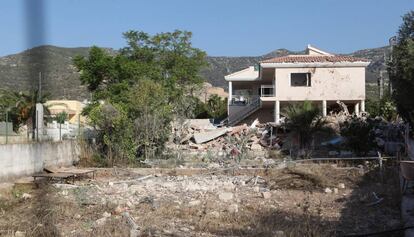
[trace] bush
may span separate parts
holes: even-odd
[[[365,155],[375,147],[375,138],[373,133],[374,123],[371,119],[367,119],[359,117],[353,117],[347,120],[341,124],[341,135],[346,139],[345,143],[346,147],[358,155],[363,156]]]

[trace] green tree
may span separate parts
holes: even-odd
[[[226,117],[227,115],[227,100],[222,98],[215,94],[213,95],[211,95],[206,104],[206,108],[208,115],[214,118],[221,119]]]
[[[62,140],[61,130],[61,126],[68,118],[68,114],[64,111],[60,112],[61,113],[56,114],[55,119],[59,125],[59,139]]]
[[[358,155],[363,156],[367,154],[375,145],[374,140],[375,142],[375,137],[373,133],[374,124],[371,120],[359,117],[353,117],[345,121],[341,126],[341,135],[346,139],[345,144],[351,150]]]
[[[393,47],[392,60],[388,64],[388,70],[394,91],[392,96],[395,101],[399,113],[413,128],[414,124],[414,48],[414,11],[411,11],[403,16],[403,22],[399,29],[398,34],[397,45]]]
[[[129,31],[123,34],[127,42],[127,46],[119,50],[118,54],[114,55],[103,49],[96,47],[92,48],[88,57],[79,56],[74,59],[74,63],[80,73],[80,80],[92,93],[92,100],[83,113],[91,118],[91,123],[99,129],[102,136],[103,147],[106,155],[112,158],[120,157],[148,157],[152,154],[160,154],[170,132],[170,122],[177,117],[192,117],[197,104],[192,103],[193,97],[188,94],[191,87],[202,82],[198,71],[206,65],[205,60],[205,52],[191,46],[191,32],[177,31],[152,35],[139,31]],[[109,114],[103,114],[109,105],[113,108],[108,111],[111,118],[105,118]],[[122,140],[112,140],[117,136]]]

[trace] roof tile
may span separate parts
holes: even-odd
[[[277,57],[269,59],[267,59],[260,62],[263,63],[305,63],[326,62],[330,62],[334,63],[339,62],[370,62],[366,59],[353,57],[349,56],[329,55],[323,55],[319,56],[311,55],[313,56],[307,55],[290,55],[288,56]]]

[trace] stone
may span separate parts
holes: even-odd
[[[220,217],[220,213],[217,211],[213,211],[208,214],[212,216],[212,217],[219,218]]]
[[[262,150],[263,149],[261,145],[257,143],[253,143],[250,148],[251,150],[255,151]]]
[[[26,236],[26,232],[18,231],[16,231],[14,235],[14,237],[25,237]]]
[[[110,217],[111,217],[111,213],[105,212],[102,214],[102,216],[107,218]]]
[[[103,217],[95,221],[95,226],[100,227],[98,226],[103,226],[105,223],[107,219],[107,217]]]
[[[327,193],[332,193],[332,190],[329,188],[325,188],[324,192]]]
[[[197,206],[201,204],[201,201],[199,200],[194,200],[189,202],[189,206]]]
[[[268,199],[271,198],[271,192],[262,192],[261,194],[264,199]]]
[[[228,192],[224,192],[219,194],[219,199],[226,202],[232,200],[234,195],[233,194],[233,193]]]
[[[273,237],[285,237],[286,236],[284,232],[284,231],[279,230],[277,231],[273,231],[272,234]]]
[[[338,192],[338,188],[333,188],[333,191],[336,195]]]
[[[260,193],[260,187],[256,186],[253,188],[253,191],[258,193],[259,191]]]
[[[32,198],[32,195],[27,193],[23,193],[21,197],[24,199],[28,199]]]
[[[343,183],[339,183],[338,186],[338,188],[343,189],[345,189],[345,184]]]
[[[228,206],[227,210],[231,213],[237,213],[238,211],[238,205],[236,204],[232,204]]]
[[[185,227],[181,227],[180,230],[184,232],[188,232],[191,230],[189,228]]]

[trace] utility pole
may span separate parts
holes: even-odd
[[[393,51],[393,47],[397,44],[397,38],[396,36],[392,36],[389,40],[390,49],[389,60],[391,63],[393,59],[392,55]],[[389,94],[392,95],[392,84],[390,79],[389,78],[388,84]]]
[[[42,85],[42,74],[43,73],[39,72],[39,78],[38,93],[38,101],[40,102],[42,94],[42,87],[41,89]]]

